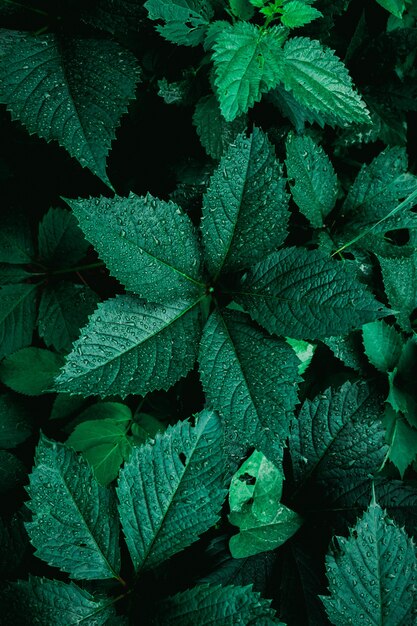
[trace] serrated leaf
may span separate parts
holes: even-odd
[[[210,3],[204,0],[147,0],[144,6],[148,11],[149,20],[161,20],[164,24],[157,25],[156,29],[164,38],[173,43],[189,46],[197,46],[203,41],[208,26],[213,13]]]
[[[38,331],[47,346],[55,348],[58,352],[69,352],[73,343],[80,333],[80,328],[86,324],[89,316],[95,309],[99,299],[97,295],[88,286],[75,284],[70,282],[64,281],[55,286],[48,287],[43,291],[39,305],[38,322]]]
[[[114,394],[124,397],[131,393],[143,395],[157,389],[167,389],[188,372],[193,367],[197,354],[200,331],[198,301],[180,301],[166,306],[150,303],[131,295],[121,295],[101,303],[83,330],[80,338],[74,343],[73,350],[67,357],[64,369],[56,381],[56,389],[74,394],[108,396]]]
[[[81,588],[73,583],[68,584],[61,581],[29,576],[29,581],[19,580],[15,582],[8,583],[0,593],[0,597],[3,601],[4,611],[2,615],[6,623],[15,624],[19,626],[26,624],[39,624],[59,626],[66,626],[74,624],[83,624],[83,626],[105,626],[114,613],[113,604],[108,598],[92,596],[87,590]]]
[[[36,298],[37,284],[17,284],[15,285],[7,285],[0,288],[0,358],[8,355],[31,343],[36,320]]]
[[[38,241],[40,258],[48,267],[65,269],[70,268],[83,258],[86,254],[89,245],[80,229],[74,216],[70,211],[60,208],[51,208],[45,215],[39,225]]]
[[[298,372],[301,377],[308,368],[311,362],[315,352],[317,346],[303,340],[299,340],[286,337],[286,342],[291,346],[300,362],[298,365]]]
[[[198,135],[202,144],[208,155],[215,159],[220,159],[228,146],[233,143],[237,135],[245,130],[247,121],[244,115],[238,117],[231,122],[227,122],[221,114],[219,104],[215,96],[205,96],[199,100],[195,108],[193,120]]]
[[[357,278],[351,267],[330,258],[324,253],[318,250],[307,250],[303,248],[288,247],[271,254],[251,269],[243,278],[235,296],[236,301],[248,311],[253,319],[260,323],[270,333],[302,339],[314,339],[343,334],[383,315],[382,306],[376,302],[371,294]]]
[[[383,461],[387,448],[384,442],[384,430],[381,419],[383,412],[382,400],[364,383],[351,384],[347,382],[337,391],[328,389],[313,400],[305,400],[297,419],[293,421],[289,443],[295,481],[305,489],[315,486],[325,490],[326,495],[333,499],[343,491],[345,481],[352,487],[368,479],[370,475],[378,471]]]
[[[88,168],[111,187],[106,171],[106,159],[120,119],[126,111],[129,101],[134,98],[136,84],[139,78],[139,72],[135,57],[117,43],[106,39],[70,38],[49,34],[37,36],[27,33],[15,43],[3,59],[0,71],[0,102],[7,105],[13,119],[21,121],[31,134],[35,133],[46,141],[56,140],[84,167]]]
[[[326,565],[330,596],[321,597],[330,620],[336,626],[346,626],[351,623],[364,624],[368,626],[391,626],[410,625],[414,623],[413,609],[417,579],[417,561],[413,542],[409,539],[404,530],[396,526],[379,505],[373,502],[351,532],[348,539],[337,537],[337,548],[326,557]]]
[[[135,444],[141,444],[145,443],[150,439],[154,439],[157,433],[161,433],[165,431],[165,427],[157,418],[150,414],[140,412],[134,415],[134,422],[131,428],[132,436]]]
[[[22,443],[31,435],[33,427],[26,406],[22,402],[20,398],[15,397],[11,394],[2,394],[0,397],[0,448],[6,449],[15,447]]]
[[[205,326],[201,343],[199,362],[200,375],[209,404],[221,414],[225,421],[227,435],[247,448],[253,446],[265,453],[271,460],[276,461],[281,458],[284,445],[289,432],[289,424],[295,407],[298,401],[297,392],[297,382],[301,380],[298,374],[298,359],[290,347],[282,340],[271,337],[253,324],[247,315],[234,311],[214,311]]]
[[[277,548],[290,538],[299,528],[302,522],[298,514],[281,504],[283,473],[260,452],[255,450],[250,457],[246,460],[232,479],[229,491],[229,501],[230,509],[229,520],[231,524],[239,527],[239,533],[231,537],[229,544],[231,553],[234,558],[243,558]]]
[[[376,0],[380,5],[396,17],[401,19],[404,12],[406,8],[406,4],[405,0]]]
[[[19,487],[25,483],[27,479],[27,471],[21,460],[13,454],[4,450],[0,450],[0,494],[6,493],[10,490]]]
[[[282,8],[283,12],[281,16],[281,21],[286,27],[291,28],[301,27],[309,23],[318,18],[323,16],[322,13],[302,0],[290,0],[284,4]]]
[[[199,536],[216,523],[226,492],[223,487],[224,473],[223,429],[219,417],[213,412],[205,410],[198,417],[194,427],[187,421],[177,423],[174,427],[169,427],[163,435],[156,435],[155,444],[147,444],[134,449],[129,460],[120,473],[117,491],[120,501],[119,512],[128,548],[136,571],[154,567],[184,549],[197,540]]]
[[[390,326],[383,321],[376,321],[364,325],[362,329],[363,339],[366,354],[371,364],[377,369],[382,372],[392,371],[397,364],[401,354],[403,343],[401,335],[397,332],[393,326]]]
[[[338,181],[330,160],[324,150],[308,136],[297,136],[291,133],[288,138],[286,145],[287,154],[286,165],[288,178],[293,181],[290,185],[293,199],[301,211],[307,218],[314,228],[322,228],[325,219],[335,206],[338,190]]]
[[[413,254],[409,257],[404,256],[393,258],[385,258],[378,255],[378,259],[381,267],[383,281],[388,300],[395,312],[398,322],[404,331],[409,332],[412,330],[410,316],[417,307],[417,254]]]
[[[323,47],[318,41],[303,37],[296,37],[289,40],[284,47],[283,69],[281,79],[286,89],[291,91],[294,97],[306,107],[327,115],[339,125],[344,125],[352,123],[370,123],[369,114],[363,101],[353,88],[352,82],[346,67],[330,48]]]
[[[0,262],[18,264],[25,264],[30,263],[34,256],[33,240],[27,220],[20,215],[16,215],[14,211],[3,214],[1,219],[0,238]]]
[[[283,78],[283,54],[282,47],[286,34],[285,30],[278,27],[273,27],[263,30],[258,26],[244,22],[239,22],[233,25],[227,24],[216,34],[213,46],[213,60],[216,73],[215,83],[222,113],[227,121],[231,121],[241,114],[247,112],[255,103],[260,101],[262,95],[277,85]]]
[[[285,183],[280,165],[276,158],[274,149],[267,137],[261,130],[255,128],[248,139],[244,134],[238,136],[228,149],[211,179],[209,188],[204,196],[203,205],[202,235],[209,272],[215,277],[222,271],[237,271],[258,261],[281,245],[286,238],[289,215],[288,206],[288,197],[285,191]]]
[[[240,19],[245,20],[249,20],[253,17],[254,13],[254,9],[250,1],[251,0],[229,0],[229,5],[231,10],[233,14]]]
[[[275,610],[270,607],[271,601],[263,599],[259,593],[252,591],[251,584],[245,587],[212,585],[201,584],[193,588],[167,598],[155,607],[155,613],[152,617],[150,623],[156,626],[170,626],[176,624],[183,626],[222,626],[228,624],[251,624],[284,626],[275,616]]]
[[[386,457],[396,466],[403,480],[405,472],[417,457],[417,430],[411,426],[403,416],[387,406],[384,418],[384,424],[386,428],[386,439],[389,446]]]
[[[322,129],[326,123],[333,123],[333,119],[318,112],[308,108],[300,103],[293,95],[291,91],[286,90],[281,83],[267,94],[266,99],[279,109],[283,116],[289,120],[293,125],[297,133],[303,133],[306,123],[310,124],[317,123]]]
[[[143,22],[144,14],[142,3],[138,3],[137,0],[100,0],[99,2],[93,3],[84,3],[80,5],[82,21],[94,27],[108,32],[114,35],[120,35],[125,37],[132,33],[136,34]]]
[[[71,578],[92,580],[99,579],[119,578],[120,562],[119,539],[119,529],[114,492],[98,485],[85,461],[63,445],[41,436],[36,452],[34,468],[30,476],[30,484],[27,489],[30,499],[27,505],[33,514],[33,519],[26,526],[30,539],[36,550],[35,555],[49,564],[69,573]]]
[[[176,204],[156,199],[149,195],[141,197],[131,193],[127,199],[122,197],[67,200],[78,220],[83,231],[95,247],[99,255],[106,263],[111,273],[129,290],[149,300],[164,303],[170,300],[196,295],[204,287],[200,281],[201,255],[195,231],[190,219]]]
[[[0,380],[12,390],[25,395],[35,396],[50,392],[53,381],[59,370],[63,365],[64,359],[61,355],[46,349],[31,347],[27,347],[20,350],[5,358],[0,364]]]
[[[355,331],[344,337],[329,337],[323,340],[323,341],[329,348],[337,359],[339,359],[345,366],[353,369],[358,372],[363,373],[367,365],[367,360],[363,353],[363,345],[361,333],[360,331]]]

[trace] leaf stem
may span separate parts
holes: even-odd
[[[51,276],[63,274],[80,272],[81,271],[105,267],[105,263],[100,261],[94,263],[78,266],[71,268],[54,270],[50,272],[46,272]]]

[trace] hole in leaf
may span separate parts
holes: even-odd
[[[256,482],[256,477],[253,476],[246,472],[246,473],[243,474],[239,476],[239,480],[246,483],[248,485],[254,485]]]
[[[186,464],[186,455],[182,452],[180,453],[179,454],[179,459],[183,466],[187,465]]]

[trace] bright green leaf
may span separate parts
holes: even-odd
[[[397,364],[401,354],[403,342],[401,335],[397,332],[393,326],[390,326],[383,321],[376,321],[364,325],[362,329],[363,339],[366,354],[371,364],[377,369],[382,372],[392,371]]]
[[[282,8],[283,12],[281,18],[282,23],[289,28],[301,27],[309,23],[318,18],[323,16],[322,13],[302,0],[290,0],[284,4]]]
[[[376,0],[380,5],[392,14],[398,18],[402,18],[403,13],[406,8],[406,4],[405,0]]]
[[[315,352],[317,346],[303,340],[299,340],[286,337],[286,342],[291,346],[298,358],[300,362],[298,366],[298,372],[300,376],[305,373],[311,362]]]
[[[417,459],[417,429],[413,428],[402,415],[389,407],[387,407],[384,418],[384,424],[386,428],[386,439],[389,446],[386,458],[392,462],[398,470],[402,479],[406,470]]]

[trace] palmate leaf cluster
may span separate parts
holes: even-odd
[[[0,5],[0,178],[3,187],[0,229],[0,524],[1,624],[169,625],[246,624],[289,626],[414,625],[417,620],[417,484],[417,344],[415,336],[417,301],[417,174],[416,170],[417,12],[411,0],[187,0],[7,1]]]

